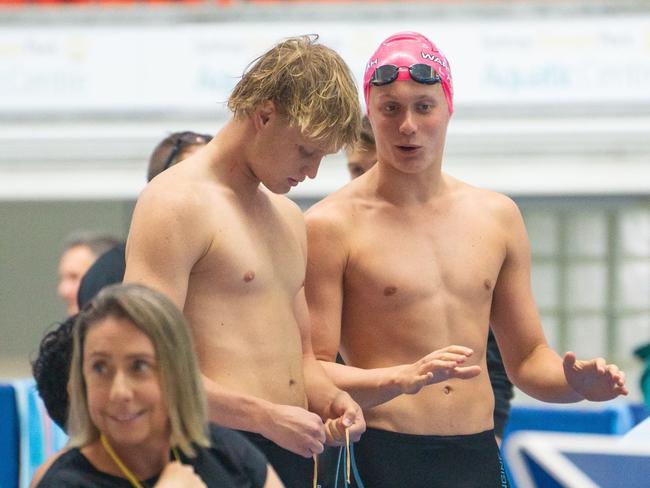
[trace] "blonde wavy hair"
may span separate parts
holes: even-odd
[[[89,329],[108,317],[127,319],[150,339],[156,352],[161,390],[168,409],[171,430],[170,443],[191,458],[196,454],[193,445],[208,446],[207,429],[206,402],[195,353],[187,325],[181,311],[168,299],[159,292],[138,284],[116,284],[105,288],[80,312],[74,327],[74,346],[69,379],[70,402],[67,427],[70,436],[69,447],[83,447],[98,438],[100,433],[92,421],[88,410],[86,384],[83,369],[85,339]]]
[[[335,51],[317,42],[319,35],[314,34],[285,39],[250,64],[230,96],[228,106],[237,118],[249,115],[263,102],[272,101],[277,109],[286,117],[290,126],[298,127],[304,136],[317,141],[324,141],[336,151],[357,141],[360,128],[361,113],[358,91],[349,67]]]

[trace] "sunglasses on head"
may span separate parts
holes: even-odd
[[[183,132],[178,134],[173,138],[174,143],[170,152],[164,163],[162,171],[168,169],[172,164],[176,162],[176,158],[189,146],[204,144],[210,141],[211,137],[191,132]]]
[[[421,63],[417,63],[408,67],[409,74],[412,80],[418,83],[432,85],[441,81],[441,79],[432,66]],[[400,68],[408,68],[387,64],[376,68],[371,78],[369,83],[374,86],[380,86],[392,83],[398,78]]]

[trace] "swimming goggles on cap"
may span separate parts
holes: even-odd
[[[383,65],[376,68],[369,82],[372,86],[380,86],[392,83],[398,78],[400,69],[407,69],[412,80],[418,83],[432,85],[441,82],[441,79],[432,66],[421,63],[417,63],[407,67],[400,67],[389,64]]]

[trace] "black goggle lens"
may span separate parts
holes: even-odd
[[[419,62],[408,67],[410,77],[415,81],[422,84],[435,84],[441,81],[440,77],[431,66]],[[380,86],[392,83],[398,78],[400,67],[393,65],[384,65],[376,68],[370,81],[373,86]]]

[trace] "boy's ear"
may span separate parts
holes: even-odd
[[[254,111],[253,118],[254,124],[257,129],[262,129],[273,117],[276,113],[276,109],[274,104],[271,100],[267,100],[259,105]]]

